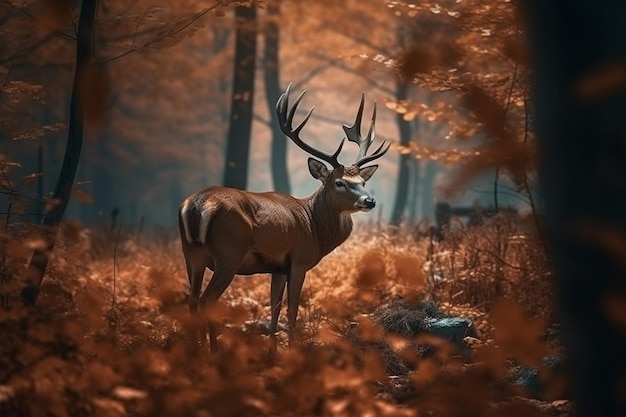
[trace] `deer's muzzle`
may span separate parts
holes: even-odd
[[[367,196],[363,196],[359,198],[359,200],[355,203],[355,207],[361,211],[366,212],[371,210],[375,207],[376,203],[375,199],[372,197]]]

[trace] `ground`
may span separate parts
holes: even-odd
[[[551,377],[541,358],[560,355],[557,324],[553,319],[550,275],[543,244],[525,219],[501,216],[473,229],[455,223],[439,242],[421,228],[363,227],[307,274],[300,310],[298,340],[289,347],[284,332],[278,334],[278,350],[272,355],[269,339],[264,333],[269,315],[269,276],[237,277],[210,316],[222,323],[219,352],[212,353],[192,336],[195,322],[186,308],[188,285],[179,241],[164,234],[138,235],[66,226],[55,249],[36,309],[23,308],[16,297],[10,296],[0,317],[0,416],[267,416],[342,415],[403,416],[510,415],[515,412],[527,415],[569,415],[572,409],[561,380]],[[472,339],[469,359],[440,341],[429,341],[438,347],[434,354],[422,355],[411,348],[415,341],[387,333],[374,324],[371,313],[400,299],[410,305],[430,299],[445,314],[472,319],[480,337]],[[38,243],[30,232],[15,232],[11,240],[5,236],[6,253],[1,291],[9,296],[19,284],[19,272],[29,248]],[[532,394],[511,382],[512,371],[527,368],[540,376],[541,392]],[[384,342],[409,367],[407,375],[390,375],[384,352],[375,348]]]

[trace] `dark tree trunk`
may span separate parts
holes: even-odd
[[[110,147],[114,140],[108,123],[94,145],[96,153],[92,163],[94,166],[93,187],[95,199],[92,209],[92,215],[91,222],[101,226],[107,225],[108,220],[108,215],[120,202],[116,192],[117,177],[115,179],[115,169],[109,162],[114,159]]]
[[[535,116],[540,148],[540,184],[546,208],[548,235],[555,266],[556,284],[565,345],[570,362],[574,396],[579,416],[626,416],[626,270],[623,265],[626,254],[626,96],[624,72],[626,57],[626,2],[605,0],[593,2],[583,1],[532,0],[528,2],[529,36],[534,67]]]
[[[84,122],[84,112],[83,99],[85,92],[80,90],[84,85],[81,78],[92,62],[93,52],[93,34],[97,0],[83,0],[80,13],[77,31],[77,45],[76,64],[69,113],[68,137],[65,154],[56,186],[49,206],[43,221],[43,236],[46,243],[45,248],[35,250],[29,264],[24,278],[25,282],[21,294],[23,301],[29,305],[34,305],[37,299],[40,286],[48,264],[50,253],[54,247],[56,234],[69,200],[79,161],[82,147]]]
[[[437,167],[436,163],[432,161],[427,161],[424,172],[420,179],[421,185],[420,189],[422,194],[419,196],[421,203],[421,211],[423,218],[434,220],[435,216],[435,191],[434,187],[437,171]]]
[[[38,148],[37,171],[38,175],[37,180],[37,197],[36,212],[36,222],[41,222],[43,218],[45,210],[44,199],[44,180],[43,176],[44,166],[44,159],[43,146],[41,143]]]
[[[407,200],[406,209],[405,211],[408,224],[413,225],[422,217],[420,199],[421,194],[420,181],[421,174],[420,170],[419,161],[415,158],[411,158],[410,162],[411,168],[409,174],[409,181],[410,187],[408,187],[409,198]]]
[[[391,217],[391,224],[398,225],[402,222],[406,208],[408,198],[411,166],[412,162],[411,160],[412,156],[410,153],[401,153],[399,159],[399,169],[397,179],[397,184],[394,204]],[[411,138],[411,124],[403,119],[403,114],[396,113],[396,117],[399,129],[401,146],[408,146]],[[409,84],[398,78],[396,92],[396,100],[400,101],[408,99]]]
[[[227,140],[226,159],[223,182],[225,186],[243,189],[247,187],[248,165],[253,109],[257,29],[256,24],[256,6],[254,2],[250,7],[237,5],[235,13],[237,27],[236,31],[233,88],[231,98],[231,112]]]
[[[276,103],[280,95],[281,91],[279,79],[279,50],[280,32],[278,21],[280,14],[280,0],[271,2],[267,4],[267,15],[268,19],[265,28],[264,58],[263,62],[267,103],[269,111],[271,123],[272,140],[271,149],[271,168],[274,190],[286,193],[290,193],[290,188],[287,164],[287,141],[279,126],[275,109]]]

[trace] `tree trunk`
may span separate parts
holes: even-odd
[[[412,155],[408,153],[400,153],[399,164],[399,169],[397,179],[397,184],[394,204],[391,217],[391,224],[398,225],[402,222],[404,215],[408,199],[409,185],[409,174],[411,170],[411,162]],[[408,146],[411,138],[411,127],[410,123],[404,120],[402,114],[397,113],[396,117],[399,129],[401,146]],[[396,95],[397,102],[408,99],[409,84],[399,78],[397,82]]]
[[[119,198],[116,192],[116,184],[118,184],[118,179],[115,174],[115,167],[110,164],[113,157],[110,146],[114,141],[111,130],[111,124],[106,124],[99,137],[93,145],[95,148],[96,156],[92,162],[94,166],[93,185],[95,200],[92,209],[92,214],[91,223],[101,226],[107,225],[108,220],[108,216],[112,209],[120,203]]]
[[[626,26],[623,21],[626,11],[626,2],[605,0],[593,2],[582,1],[532,0],[527,5],[531,51],[534,68],[534,82],[536,126],[540,147],[540,188],[545,202],[548,235],[555,266],[556,284],[564,340],[571,369],[574,398],[579,416],[626,416],[626,313],[626,271],[623,266],[626,255],[626,127],[624,120],[626,93],[623,68],[626,61]]]
[[[423,217],[433,220],[435,219],[435,188],[434,186],[438,167],[434,161],[427,161],[424,168],[424,172],[420,179],[421,185],[421,193],[420,198],[422,207],[421,212]]]
[[[41,143],[38,147],[37,172],[38,173],[37,182],[37,188],[36,207],[35,214],[36,212],[35,222],[41,222],[43,218],[45,212],[44,195],[44,157],[43,146]]]
[[[420,181],[421,175],[419,161],[415,158],[411,158],[411,169],[409,175],[409,184],[411,185],[408,189],[409,193],[409,197],[407,200],[407,205],[406,210],[408,222],[409,225],[415,225],[422,217],[420,200],[421,192]]]
[[[266,97],[270,116],[272,137],[271,150],[271,168],[274,190],[286,193],[290,193],[290,188],[287,161],[287,142],[286,137],[282,132],[279,125],[275,109],[275,106],[281,93],[279,78],[279,50],[280,32],[278,21],[280,14],[280,0],[276,0],[267,4],[267,15],[268,19],[265,28],[265,34],[264,57],[263,64],[265,81]]]
[[[235,15],[237,27],[236,32],[233,86],[231,97],[231,112],[227,140],[226,161],[223,182],[225,186],[243,189],[247,186],[249,152],[253,111],[257,28],[256,27],[256,6],[253,2],[252,6],[236,6]]]
[[[21,294],[22,300],[28,305],[34,305],[37,299],[40,286],[48,264],[50,254],[55,244],[56,234],[69,200],[79,161],[83,141],[84,113],[83,100],[85,92],[80,89],[84,86],[82,82],[82,76],[92,63],[93,51],[93,34],[97,0],[83,0],[80,13],[77,31],[77,43],[76,64],[69,113],[68,137],[64,159],[51,202],[44,217],[42,231],[46,247],[35,250],[25,273],[25,282]]]

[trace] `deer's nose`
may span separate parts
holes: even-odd
[[[363,202],[366,208],[371,209],[372,209],[375,207],[376,203],[375,199],[372,197],[367,197]]]
[[[357,210],[365,212],[372,210],[375,206],[376,203],[374,198],[373,198],[369,196],[362,196],[355,202],[354,206]]]

